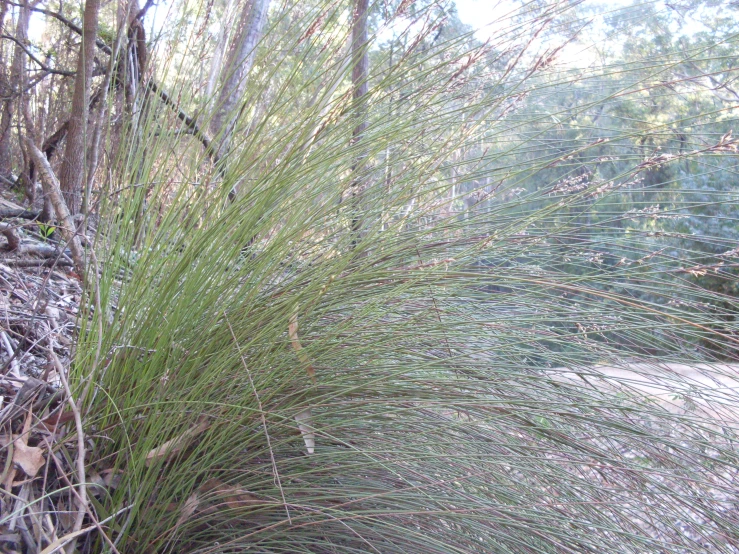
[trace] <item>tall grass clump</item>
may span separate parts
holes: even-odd
[[[140,116],[124,129],[117,157],[96,191],[101,218],[95,244],[99,273],[91,281],[71,379],[83,397],[89,474],[116,476],[90,488],[91,502],[111,542],[94,531],[84,541],[89,551],[152,552],[376,552],[389,553],[736,552],[739,536],[736,506],[736,395],[725,382],[735,376],[707,344],[736,345],[735,298],[700,285],[700,250],[676,229],[655,227],[647,208],[661,202],[660,215],[682,216],[723,198],[696,199],[687,188],[657,203],[645,173],[681,161],[717,168],[737,150],[728,134],[670,159],[657,151],[646,157],[635,149],[629,131],[559,135],[562,114],[548,107],[574,86],[592,91],[589,101],[568,107],[568,116],[585,118],[601,105],[610,108],[656,82],[673,60],[572,72],[552,70],[557,44],[547,49],[547,30],[566,23],[571,3],[525,5],[491,41],[482,45],[471,36],[447,34],[435,5],[399,16],[395,35],[407,33],[404,50],[370,47],[369,94],[352,100],[348,5],[326,2],[274,4],[239,113],[237,132],[226,157],[214,163],[197,136],[167,106],[142,93]],[[192,87],[192,80],[205,56],[196,34],[208,12],[192,12],[160,37],[151,66],[172,97],[206,129],[213,102]],[[736,247],[720,235],[701,238],[723,253]],[[351,138],[361,116],[368,127],[358,141]],[[693,126],[714,120],[704,113],[692,115]],[[716,275],[734,284],[732,270]],[[680,373],[675,361],[697,369]]]

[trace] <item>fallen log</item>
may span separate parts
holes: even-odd
[[[25,268],[46,267],[74,267],[74,262],[68,259],[60,259],[49,258],[45,259],[4,259],[2,262],[11,267]]]
[[[41,211],[37,211],[20,209],[0,209],[0,219],[18,218],[31,220],[35,220],[39,218],[41,214]]]

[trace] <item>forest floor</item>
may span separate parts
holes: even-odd
[[[74,430],[73,413],[66,407],[63,383],[72,358],[82,289],[80,278],[73,271],[69,260],[53,238],[42,236],[51,229],[40,227],[26,217],[8,218],[8,212],[23,209],[9,199],[0,197],[0,208],[4,213],[4,222],[21,242],[11,252],[8,242],[0,238],[0,397],[0,485],[7,493],[0,497],[0,552],[39,552],[39,546],[65,542],[62,530],[72,528],[77,511],[76,500],[72,495],[56,495],[56,501],[46,495],[47,491],[69,489],[67,484],[74,470],[69,466],[67,452],[75,452],[75,435],[72,430],[72,443],[65,443],[63,437],[69,436],[69,422]]]

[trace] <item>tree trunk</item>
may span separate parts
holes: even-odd
[[[12,172],[12,158],[11,143],[13,116],[16,100],[21,92],[21,86],[26,68],[25,63],[26,54],[20,44],[14,43],[12,64],[10,68],[9,74],[4,75],[2,86],[0,86],[0,93],[4,99],[2,103],[2,109],[0,115],[0,176],[9,177]],[[15,33],[15,39],[26,45],[30,16],[30,10],[27,0],[19,8],[19,13]],[[3,2],[0,15],[4,18],[7,7],[7,2]]]
[[[368,94],[368,79],[369,65],[367,49],[368,41],[368,8],[369,0],[356,0],[352,21],[352,79],[355,126],[353,130],[351,143],[356,152],[352,167],[353,179],[351,185],[352,219],[351,227],[352,237],[352,249],[356,246],[359,239],[362,222],[359,203],[360,203],[361,181],[359,177],[366,155],[359,150],[358,146],[367,128],[366,106],[364,97]]]
[[[12,100],[8,99],[3,101],[0,113],[0,176],[9,178],[12,171],[10,145],[10,135],[11,121],[9,116],[12,115],[12,104],[10,107],[9,113],[5,114]],[[4,55],[4,48],[0,48],[0,97],[7,98],[11,97],[10,76]],[[5,34],[5,27],[4,23],[7,12],[8,4],[8,0],[0,0],[0,33]]]
[[[83,186],[85,182],[85,163],[87,144],[87,122],[90,90],[98,25],[98,14],[100,6],[100,0],[86,0],[83,21],[83,35],[77,67],[77,72],[74,91],[65,152],[60,171],[60,186],[67,205],[72,214],[79,213],[81,207]]]
[[[253,0],[244,6],[236,38],[231,47],[231,55],[222,80],[223,84],[219,95],[215,113],[210,123],[211,133],[218,145],[216,154],[218,158],[222,158],[229,148],[233,133],[240,111],[237,107],[243,97],[246,85],[246,77],[253,64],[257,45],[262,35],[267,16],[270,0]]]
[[[232,18],[235,6],[235,0],[227,0],[223,13],[222,22],[212,60],[206,90],[206,98],[210,101],[214,93],[223,64],[223,59],[225,52],[228,39],[228,34],[229,27],[228,22]]]

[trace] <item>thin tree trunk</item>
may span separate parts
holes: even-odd
[[[351,227],[352,237],[352,250],[356,245],[359,239],[362,223],[359,197],[361,186],[361,181],[359,177],[366,154],[357,149],[368,126],[366,112],[365,97],[368,92],[368,81],[369,65],[367,49],[368,39],[368,8],[369,0],[356,0],[352,21],[352,78],[355,126],[353,130],[351,144],[357,152],[352,165],[353,179],[351,185],[352,219]]]
[[[98,25],[98,14],[100,6],[100,0],[87,0],[85,4],[83,23],[83,35],[77,67],[77,72],[66,144],[65,153],[60,171],[60,185],[67,205],[72,214],[78,214],[81,208],[83,187],[85,180],[85,163],[87,144],[87,124],[90,90]]]
[[[0,175],[7,177],[12,173],[12,158],[11,143],[13,116],[16,100],[21,93],[21,86],[26,68],[25,63],[26,55],[21,45],[27,43],[27,37],[30,18],[30,10],[27,0],[19,8],[18,18],[14,37],[19,41],[14,43],[12,63],[9,74],[2,87],[2,96],[5,97],[0,115]],[[4,1],[2,11],[6,11],[7,5]]]
[[[257,45],[261,37],[267,18],[270,0],[252,0],[243,7],[238,33],[236,39],[231,48],[231,56],[228,64],[225,68],[225,75],[213,118],[210,125],[212,137],[218,142],[217,157],[222,158],[229,148],[240,110],[236,108],[242,100],[246,86],[246,77],[253,65]]]
[[[136,66],[137,86],[142,79],[146,63],[146,53],[145,36],[143,27],[138,19],[132,17],[134,8],[138,9],[138,0],[130,0],[124,4],[124,9],[119,13],[118,22],[118,31],[110,58],[110,65],[100,88],[100,100],[96,115],[93,119],[93,128],[91,136],[88,160],[88,172],[84,184],[84,194],[82,210],[86,218],[89,214],[89,206],[91,202],[92,188],[99,161],[101,138],[105,133],[104,124],[108,122],[109,106],[107,95],[113,77],[115,61],[119,58],[124,36],[128,35],[129,40],[135,41],[134,51],[138,62]],[[95,111],[91,105],[91,111]]]
[[[228,39],[228,31],[229,27],[228,23],[231,19],[234,11],[235,4],[235,0],[228,0],[222,18],[222,22],[212,60],[206,90],[206,97],[210,100],[215,90],[223,64],[223,59],[225,52]]]
[[[5,49],[0,46],[0,96],[8,99],[2,101],[2,107],[0,111],[0,176],[7,178],[10,177],[12,170],[10,146],[10,137],[12,106],[10,98],[12,90],[10,84],[10,74],[8,70],[4,54]],[[5,28],[4,21],[7,14],[8,4],[7,0],[0,1],[0,33],[5,34]]]

